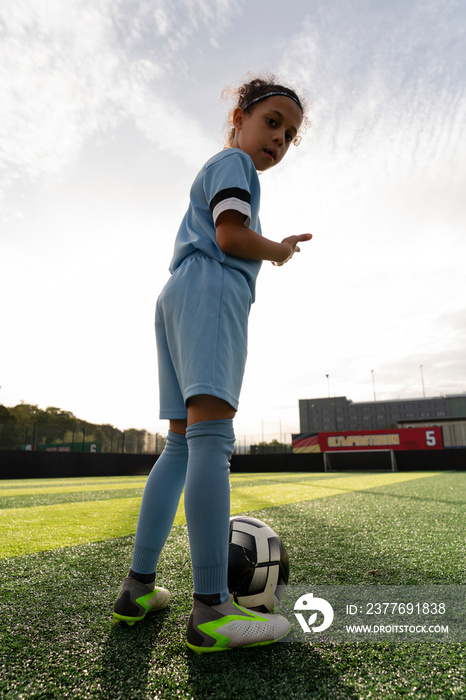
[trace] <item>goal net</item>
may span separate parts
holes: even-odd
[[[397,466],[395,452],[392,450],[366,450],[357,451],[355,450],[347,451],[343,450],[323,452],[324,468],[324,472],[339,471],[380,470],[397,472]]]

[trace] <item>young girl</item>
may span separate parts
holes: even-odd
[[[227,583],[230,504],[229,461],[234,447],[233,419],[237,411],[247,352],[247,328],[250,305],[254,300],[256,279],[263,259],[282,266],[299,250],[298,243],[310,240],[311,234],[292,235],[277,243],[262,236],[259,219],[260,188],[258,174],[280,164],[292,142],[297,143],[304,116],[301,101],[293,90],[258,77],[237,90],[237,105],[230,116],[232,128],[227,148],[209,160],[197,176],[191,189],[189,206],[176,237],[170,277],[157,302],[156,325],[160,394],[160,417],[170,420],[166,446],[148,477],[142,501],[131,568],[114,607],[114,619],[132,625],[149,611],[166,607],[171,596],[167,590],[154,585],[158,559],[173,524],[183,488],[194,581],[194,601],[187,632],[187,645],[198,653],[271,643],[288,634],[291,625],[284,617],[247,610],[231,601]]]

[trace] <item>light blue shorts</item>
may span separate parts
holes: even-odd
[[[158,358],[160,401],[160,419],[187,419],[186,403],[189,398],[201,394],[213,395],[224,400],[237,411],[247,354],[247,337],[248,317],[251,305],[251,292],[246,279],[241,272],[218,262],[198,251],[187,257],[172,275],[159,296],[156,313],[156,334]]]

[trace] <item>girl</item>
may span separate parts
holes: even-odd
[[[277,243],[262,236],[259,219],[260,188],[258,174],[280,164],[292,142],[297,143],[304,116],[302,103],[294,91],[275,82],[257,78],[241,86],[237,92],[237,105],[230,116],[231,130],[227,147],[208,161],[193,182],[188,209],[177,234],[170,269],[171,275],[157,302],[156,325],[160,394],[160,417],[170,420],[166,446],[148,477],[142,501],[131,568],[114,607],[114,619],[132,625],[148,612],[168,605],[170,592],[155,585],[155,572],[159,556],[172,527],[183,488],[194,581],[194,600],[187,631],[187,645],[197,653],[270,643],[288,634],[291,625],[284,617],[247,610],[231,601],[227,583],[230,503],[229,462],[234,446],[233,419],[237,410],[247,351],[247,326],[249,310],[255,295],[255,282],[263,259],[282,266],[299,250],[298,243],[310,240],[311,234],[292,235]]]

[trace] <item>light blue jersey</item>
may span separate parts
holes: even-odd
[[[177,234],[173,258],[170,265],[171,275],[157,301],[156,328],[158,355],[160,402],[160,418],[185,419],[187,415],[186,403],[191,396],[207,394],[221,398],[237,410],[247,354],[248,316],[255,292],[255,283],[262,262],[226,255],[216,243],[215,221],[222,211],[237,210],[243,214],[244,224],[260,234],[259,212],[260,190],[259,180],[252,159],[241,150],[232,148],[221,152],[208,161],[197,176],[191,189],[189,207]]]
[[[172,274],[187,256],[196,251],[201,251],[216,261],[241,272],[246,278],[251,290],[252,302],[255,297],[255,282],[261,266],[261,261],[240,258],[228,255],[221,250],[216,241],[215,221],[221,212],[228,210],[237,210],[244,215],[244,225],[261,234],[259,217],[260,197],[260,188],[259,179],[252,158],[239,149],[231,148],[222,151],[207,161],[195,179],[191,189],[189,206],[176,237],[174,253],[169,269]]]

